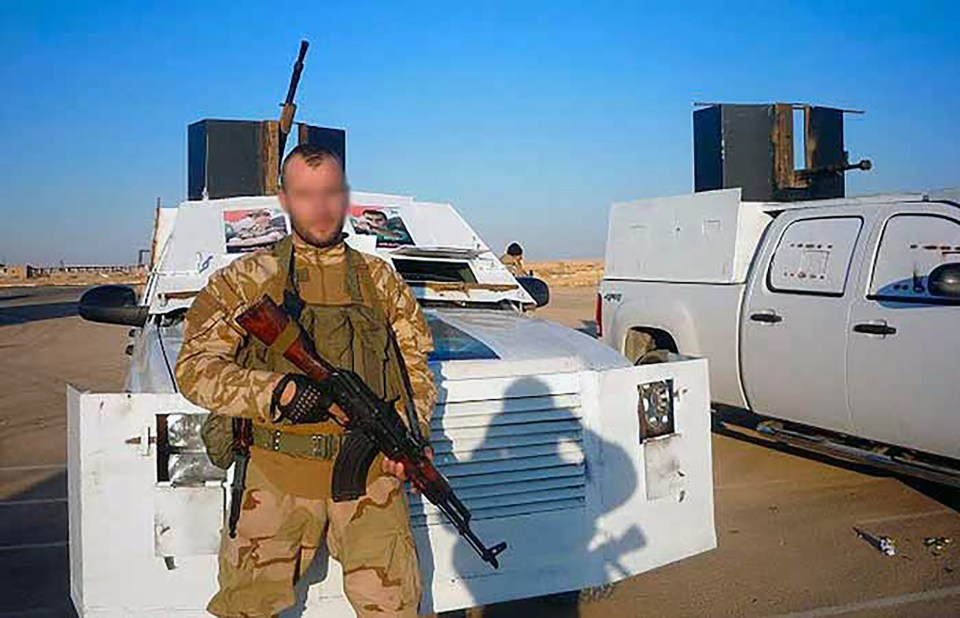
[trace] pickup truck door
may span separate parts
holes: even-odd
[[[752,272],[741,318],[741,368],[746,397],[751,409],[762,414],[841,432],[850,432],[852,424],[847,404],[845,358],[847,319],[852,293],[849,283],[851,264],[859,264],[863,248],[859,240],[866,223],[863,216],[813,213],[807,212],[781,214]]]
[[[960,208],[940,203],[902,203],[884,210],[882,221],[871,236],[861,285],[850,314],[848,369],[851,411],[857,435],[950,457],[960,457],[960,411],[957,361],[960,353],[960,299],[939,297],[928,291],[927,277],[933,268],[946,262],[960,262]]]

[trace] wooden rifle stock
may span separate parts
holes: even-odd
[[[283,356],[309,377],[317,381],[324,381],[330,377],[333,368],[316,353],[313,346],[297,324],[291,320],[287,313],[268,296],[264,296],[261,300],[236,318],[237,323],[250,334],[269,347],[274,345],[281,335],[293,338],[282,352]]]

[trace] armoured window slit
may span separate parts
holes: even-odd
[[[580,417],[578,408],[571,408],[567,409],[553,409],[536,411],[532,412],[495,414],[486,416],[462,417],[445,417],[432,421],[431,427],[436,430],[446,431],[462,428],[490,427],[494,426],[524,424],[546,421],[562,421]]]
[[[491,519],[554,511],[583,509],[585,502],[586,484],[581,402],[579,392],[535,393],[504,399],[453,401],[438,405],[432,422],[433,440],[437,455],[436,463],[476,519]],[[432,525],[440,522],[439,515],[431,505],[425,505],[418,496],[411,497],[411,514],[414,525]],[[458,393],[454,383],[447,392]],[[568,384],[552,384],[565,390]],[[458,394],[467,395],[466,389]]]
[[[585,504],[583,499],[569,499],[552,501],[476,510],[472,511],[473,519],[475,521],[545,513],[550,512],[575,510],[584,508]],[[411,516],[412,526],[423,526],[440,524],[443,520],[441,515],[435,511]]]
[[[462,454],[467,452],[497,450],[526,446],[533,446],[547,444],[556,444],[558,440],[573,441],[579,440],[579,432],[575,430],[569,430],[553,433],[536,433],[495,437],[485,440],[474,438],[466,440],[459,440],[455,446],[448,438],[435,438],[431,440],[434,451],[437,455],[454,453]]]
[[[562,455],[579,452],[583,449],[578,440],[561,439],[556,442],[533,445],[504,448],[474,449],[469,455],[469,465],[474,463],[494,461],[502,461],[506,459],[518,461],[527,458],[541,456]],[[435,461],[438,465],[458,465],[462,459],[454,454],[437,454]]]
[[[469,460],[455,463],[443,463],[438,465],[448,477],[468,476],[476,474],[485,474],[526,469],[545,468],[568,465],[578,465],[584,461],[582,450],[578,445],[574,447],[560,447],[550,454],[486,461],[480,461],[474,462]]]
[[[169,465],[170,447],[168,437],[167,425],[168,415],[165,414],[156,416],[157,452],[156,462],[157,466],[157,482],[170,482]]]
[[[437,403],[438,407],[458,406],[472,404],[489,406],[491,402],[495,402],[500,406],[523,406],[525,402],[541,399],[558,402],[567,397],[574,397],[579,402],[579,377],[575,374],[558,374],[550,376],[533,377],[535,381],[544,383],[527,386],[521,381],[517,383],[516,378],[491,378],[455,380],[446,383],[446,388],[441,389]],[[510,391],[508,396],[491,397],[490,393],[502,393],[506,390]],[[457,386],[458,382],[464,386]]]
[[[477,280],[468,262],[452,261],[422,260],[394,257],[392,261],[394,266],[408,283],[420,283],[429,281],[463,283],[476,283]]]
[[[199,431],[207,415],[200,414],[168,413],[156,415],[157,451],[157,482],[183,486],[199,486],[211,481],[222,481],[226,479],[226,473],[212,464],[207,456]]]
[[[546,434],[563,431],[579,431],[581,426],[579,418],[569,418],[569,419],[496,426],[488,426],[460,428],[456,432],[459,440],[472,439],[479,439],[483,440],[501,437],[510,437],[531,434]],[[449,440],[444,434],[434,435],[434,441]],[[442,429],[442,424],[438,421],[437,426]]]
[[[570,478],[584,480],[584,465],[578,465],[556,466],[548,468],[537,468],[488,474],[459,477],[453,483],[459,489],[487,486],[505,487],[508,483],[520,482],[528,480],[536,480],[560,478]]]
[[[582,500],[584,496],[583,486],[560,489],[554,489],[523,494],[477,497],[470,500],[470,507],[472,511],[534,504],[540,502],[551,502],[559,500]],[[411,514],[417,514],[435,510],[432,505],[428,506],[420,504],[411,504]]]
[[[579,488],[583,489],[585,481],[582,477],[563,477],[534,480],[494,485],[484,485],[476,487],[461,488],[457,490],[458,495],[463,499],[481,498],[502,495],[513,495],[518,494],[523,495],[530,492],[559,489]]]
[[[437,417],[454,417],[458,418],[474,416],[489,416],[493,414],[520,414],[528,412],[557,409],[575,409],[580,407],[580,395],[572,394],[557,395],[495,400],[486,400],[438,404],[435,409]]]
[[[491,509],[479,509],[475,517],[477,519],[488,519],[500,517],[521,515],[541,512],[576,509],[583,509],[585,505],[584,498],[576,498],[565,500],[557,500],[538,503],[522,504]]]

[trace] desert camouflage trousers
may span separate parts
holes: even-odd
[[[308,568],[321,542],[325,539],[331,556],[343,566],[344,592],[359,617],[416,616],[422,589],[417,557],[410,528],[408,505],[402,484],[392,477],[382,476],[368,486],[367,494],[357,500],[336,503],[329,499],[309,499],[282,492],[266,478],[254,461],[250,461],[236,538],[232,539],[223,530],[219,558],[219,590],[208,605],[208,612],[223,618],[257,618],[273,616],[295,603],[294,585]]]

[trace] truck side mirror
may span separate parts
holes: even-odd
[[[135,291],[132,287],[119,285],[105,285],[95,287],[85,292],[81,297],[79,303],[79,315],[89,321],[103,323],[142,327],[147,319],[149,307],[138,305]]]
[[[542,307],[548,304],[550,297],[549,287],[546,282],[538,278],[531,276],[521,276],[516,278],[521,287],[535,300],[537,307]]]
[[[953,262],[942,264],[933,269],[928,276],[928,289],[930,293],[934,295],[955,298],[960,298],[960,262]]]

